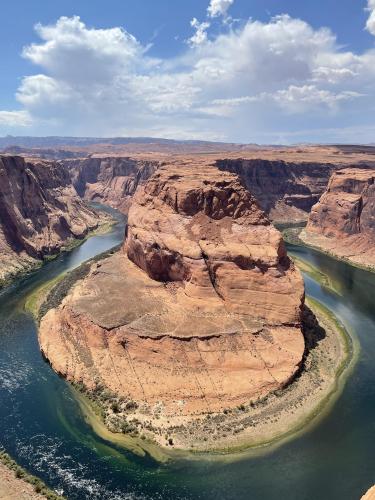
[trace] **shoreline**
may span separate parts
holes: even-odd
[[[357,350],[355,340],[336,316],[322,304],[312,299],[307,299],[307,303],[327,332],[324,338],[317,341],[315,346],[308,351],[303,368],[296,378],[285,388],[258,401],[229,410],[224,410],[222,414],[203,414],[194,419],[182,416],[174,418],[158,415],[156,421],[151,421],[150,415],[143,415],[137,408],[124,412],[118,410],[123,402],[104,387],[97,391],[89,391],[81,385],[68,382],[86,420],[96,433],[105,440],[139,454],[147,454],[162,462],[170,458],[182,456],[226,456],[238,454],[272,448],[308,430],[324,416],[341,391],[355,361]],[[38,321],[50,308],[56,307],[77,279],[81,279],[89,263],[105,258],[100,254],[69,273],[64,274],[42,285],[29,296],[26,304],[32,302],[35,310],[28,309]],[[338,294],[326,275],[301,259],[302,264],[310,266],[316,280]]]
[[[18,496],[8,498],[31,498],[35,499],[44,498],[48,500],[65,500],[65,497],[60,495],[46,485],[42,480],[30,473],[16,462],[4,449],[0,448],[0,494],[3,495],[13,494]],[[79,246],[91,237],[109,232],[117,223],[116,219],[108,220],[99,221],[98,227],[88,232],[84,238],[80,239],[74,239],[70,245],[62,247],[58,254],[54,255],[52,259],[44,259],[40,261],[35,261],[35,266],[20,272],[15,276],[5,281],[1,281],[0,294],[5,292],[10,287],[16,285],[24,279],[41,270],[44,264],[70,251]],[[50,280],[44,283],[32,291],[26,298],[23,307],[28,312],[37,320],[38,311],[52,289],[65,278],[68,272],[65,272]]]
[[[281,231],[285,242],[291,244],[299,246],[304,246],[312,249],[338,261],[349,265],[355,268],[363,270],[368,272],[375,273],[375,265],[367,265],[358,263],[350,259],[349,257],[341,256],[338,254],[325,249],[319,245],[315,245],[307,239],[305,240],[300,238],[300,234],[304,229],[304,227],[292,227],[290,226]]]
[[[40,271],[46,263],[53,261],[63,254],[67,253],[80,246],[91,237],[109,232],[118,222],[113,218],[104,217],[103,219],[100,218],[97,227],[91,230],[89,230],[85,236],[81,238],[76,238],[72,237],[67,240],[66,244],[63,245],[56,254],[50,255],[46,255],[41,259],[37,259],[29,256],[25,256],[24,263],[20,263],[20,268],[18,272],[10,273],[5,277],[0,279],[0,294],[5,292],[10,287],[15,285],[25,279]],[[102,214],[106,214],[107,213],[101,209]]]
[[[166,428],[157,436],[147,432],[133,436],[111,431],[104,422],[102,414],[108,407],[102,405],[83,389],[69,384],[74,388],[73,393],[86,421],[99,436],[108,441],[138,454],[148,454],[158,461],[163,462],[169,459],[200,457],[236,459],[236,454],[239,459],[250,453],[268,451],[301,434],[307,432],[325,416],[341,392],[357,358],[358,350],[355,340],[336,316],[322,304],[312,299],[308,299],[308,303],[327,332],[326,342],[320,346],[319,352],[308,353],[305,361],[307,365],[298,377],[279,394],[272,394],[247,409],[230,410],[232,417],[224,425],[240,424],[247,419],[258,420],[258,425],[245,427],[243,431],[221,442],[218,446],[214,445],[218,437],[211,443],[207,440],[205,445],[198,446],[197,443],[185,447],[173,425],[174,431]],[[326,374],[326,379],[319,389],[314,391],[317,381],[314,371],[327,369],[327,355],[334,356],[336,362],[330,379]],[[202,416],[198,426],[209,421],[213,429],[208,428],[200,437],[204,439],[223,423],[223,414]],[[166,435],[171,437],[173,445],[169,445]],[[321,366],[316,366],[317,358],[320,358]],[[191,425],[196,427],[198,421],[192,421]],[[326,352],[329,343],[331,351]],[[218,417],[221,422],[215,422]]]
[[[24,499],[40,499],[45,498],[48,500],[65,500],[65,498],[51,489],[39,478],[31,474],[22,467],[17,464],[3,449],[0,449],[0,498],[11,499],[15,498]]]

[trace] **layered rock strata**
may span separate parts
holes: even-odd
[[[21,157],[5,156],[0,156],[0,283],[4,284],[11,278],[21,272],[37,265],[44,257],[56,254],[64,246],[75,239],[83,239],[89,231],[97,227],[100,221],[99,215],[88,207],[77,195],[70,183],[69,175],[56,163],[37,160],[28,161]]]
[[[326,189],[332,172],[339,168],[338,164],[305,162],[298,163],[279,160],[260,159],[219,160],[217,164],[220,169],[238,174],[248,189],[256,198],[262,208],[271,220],[279,223],[307,221],[309,213],[313,205],[317,203],[320,197]]]
[[[87,200],[101,202],[127,213],[130,204],[130,200],[137,187],[150,177],[155,170],[159,166],[160,162],[156,161],[139,160],[126,157],[114,157],[93,157],[89,158],[65,161],[61,163],[70,171],[72,178],[72,182],[79,195]]]
[[[356,264],[375,268],[375,169],[347,168],[334,173],[330,181],[327,189],[318,202],[312,209],[306,229],[300,236],[302,240],[340,257],[347,259]]]
[[[332,164],[319,162],[292,162],[279,160],[255,159],[221,159],[206,155],[199,159],[200,164],[207,165],[216,164],[222,170],[238,174],[246,187],[258,201],[261,207],[270,219],[276,222],[297,222],[306,221],[311,208],[319,199],[327,187],[330,176],[340,166]],[[138,185],[142,184],[165,162],[174,163],[177,169],[184,164],[197,164],[193,156],[183,155],[176,158],[164,158],[160,155],[154,155],[155,159],[120,157],[95,157],[65,161],[61,163],[70,170],[73,184],[80,195],[87,200],[101,201],[121,210],[127,214],[131,199]]]
[[[166,166],[160,168],[137,192],[129,213],[129,225],[123,251],[92,265],[87,278],[78,281],[59,306],[49,310],[41,320],[39,338],[42,351],[55,370],[71,381],[82,383],[91,390],[103,385],[128,402],[136,402],[140,420],[157,413],[159,417],[188,416],[221,411],[261,397],[288,384],[299,370],[304,352],[304,340],[301,330],[301,309],[305,298],[302,277],[287,256],[281,235],[270,223],[254,199],[234,175],[206,166],[198,168]]]

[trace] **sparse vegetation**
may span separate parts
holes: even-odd
[[[21,479],[26,482],[30,484],[34,487],[35,492],[40,494],[44,496],[47,500],[64,500],[64,498],[53,491],[40,479],[33,475],[29,473],[15,462],[5,451],[0,449],[0,462],[8,468],[14,472],[16,478]]]

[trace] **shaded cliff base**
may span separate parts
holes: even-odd
[[[351,338],[345,329],[333,315],[319,303],[309,300],[304,316],[304,331],[307,349],[302,369],[293,382],[282,390],[277,391],[265,398],[240,405],[236,408],[226,409],[219,413],[205,413],[197,417],[181,416],[166,416],[156,409],[152,412],[143,410],[140,402],[119,397],[98,381],[94,389],[89,389],[80,383],[73,385],[79,391],[77,399],[88,422],[99,435],[138,454],[148,453],[160,460],[167,458],[169,454],[181,450],[192,452],[211,452],[232,453],[253,447],[269,445],[306,428],[306,424],[325,411],[342,386],[354,358],[355,349]],[[43,316],[48,310],[57,306],[77,281],[83,278],[89,272],[91,264],[87,263],[66,276],[48,292],[47,299],[41,307],[39,317]]]
[[[342,244],[342,248],[337,248],[337,240],[331,239],[327,237],[307,232],[305,228],[298,227],[283,229],[283,236],[285,241],[295,245],[308,246],[337,260],[340,260],[348,264],[368,271],[375,272],[375,261],[368,255],[367,250],[362,253],[360,250],[360,242],[358,242],[358,252],[353,255],[353,249],[357,246],[350,240],[346,245],[344,237],[341,240]],[[356,236],[351,237],[355,240]]]
[[[47,487],[44,482],[29,473],[15,462],[6,452],[0,450],[0,498],[8,500],[40,500],[44,499],[51,500],[64,500],[62,496],[59,495]]]

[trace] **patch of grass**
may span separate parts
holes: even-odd
[[[66,273],[62,273],[62,274],[36,288],[32,293],[30,293],[26,299],[24,307],[26,311],[30,312],[35,318],[38,318],[38,313],[40,308],[42,304],[46,299],[49,293],[54,287],[55,285],[63,279]]]

